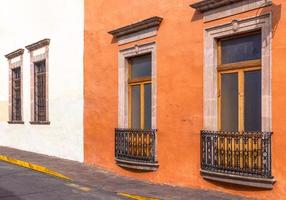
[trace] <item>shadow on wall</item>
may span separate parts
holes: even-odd
[[[124,167],[118,166],[119,168],[123,169],[132,173],[141,174],[149,174],[153,172],[154,173],[157,171],[149,171],[137,169],[133,169]]]
[[[118,43],[118,39],[115,37],[113,35],[110,43],[113,44],[114,44]]]
[[[204,14],[201,12],[197,10],[196,9],[191,19],[191,22],[193,22],[201,20],[204,18]],[[192,7],[191,9],[193,9]]]
[[[281,4],[278,5],[273,3],[271,7],[272,15],[272,38],[274,38],[279,22],[281,18],[281,6],[282,8]],[[266,13],[270,11],[266,8],[262,9],[261,13]],[[260,13],[257,13],[258,16]]]
[[[211,183],[216,186],[221,188],[228,189],[235,191],[245,192],[249,191],[254,192],[258,191],[259,193],[259,191],[272,190],[270,189],[261,188],[246,186],[233,184],[229,183],[225,183],[211,180],[205,180],[210,183]]]

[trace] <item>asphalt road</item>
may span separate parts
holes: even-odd
[[[114,193],[104,191],[97,188],[87,188],[83,186],[78,185],[41,173],[28,169],[20,167],[0,161],[0,200],[87,200],[91,199],[96,200],[114,200],[127,199],[118,196]]]

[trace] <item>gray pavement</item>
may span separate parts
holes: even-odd
[[[1,146],[0,147],[0,155],[4,155],[13,158],[40,165],[44,166],[71,178],[75,184],[91,188],[91,192],[82,192],[76,189],[72,189],[67,185],[63,184],[62,180],[56,180],[56,178],[40,174],[37,181],[44,181],[32,188],[33,181],[27,180],[33,178],[37,172],[32,172],[27,169],[21,169],[17,167],[17,171],[13,171],[6,170],[5,173],[0,171],[0,200],[3,196],[7,199],[2,193],[7,196],[15,194],[19,195],[26,193],[31,195],[25,199],[40,199],[38,195],[42,195],[39,193],[33,194],[33,188],[38,189],[47,195],[55,195],[46,199],[89,199],[104,199],[108,200],[119,199],[120,197],[115,195],[117,192],[121,192],[131,194],[168,200],[242,200],[247,198],[209,190],[203,190],[166,185],[156,184],[131,178],[120,176],[114,173],[107,171],[96,166],[90,166],[77,162],[58,158],[34,153]],[[11,179],[11,183],[9,183],[9,176],[14,176],[15,180]],[[14,183],[15,185],[15,190],[12,189]],[[24,199],[25,195],[18,198]],[[21,184],[25,185],[21,190]],[[45,192],[44,187],[48,190]],[[11,184],[9,188],[4,186],[8,186]],[[5,175],[8,178],[5,180]],[[52,193],[48,191],[53,191]]]
[[[60,199],[69,200],[88,200],[92,199],[105,200],[114,200],[125,199],[118,196],[114,193],[108,192],[97,188],[93,188],[89,191],[83,191],[80,189],[81,187],[66,181],[44,174],[28,169],[9,164],[8,163],[0,162],[0,199],[3,200],[62,200]]]

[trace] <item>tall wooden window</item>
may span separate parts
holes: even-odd
[[[218,41],[218,104],[219,116],[218,125],[220,130],[225,131],[261,131],[261,32],[256,32],[233,37],[225,38]]]
[[[47,119],[46,97],[46,64],[45,60],[43,61],[42,61],[34,63],[34,118],[35,122],[45,122]]]
[[[128,77],[129,75],[128,83],[129,105],[128,109],[129,111],[129,127],[137,129],[151,129],[152,103],[151,98],[152,100],[152,92],[151,69],[151,54],[147,54],[139,56],[133,57],[128,59]]]
[[[21,68],[19,67],[12,69],[12,121],[16,122],[17,121],[22,121],[21,106]]]

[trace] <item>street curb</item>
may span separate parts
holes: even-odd
[[[0,155],[0,161],[3,161],[16,165],[30,169],[40,172],[60,178],[65,180],[72,181],[72,179],[57,172],[49,169],[45,167],[31,163],[20,160],[19,160],[12,158],[6,156]]]

